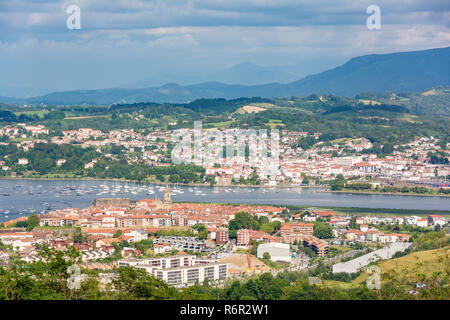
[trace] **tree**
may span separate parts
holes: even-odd
[[[36,214],[32,214],[28,216],[27,221],[27,231],[31,231],[32,230],[37,226],[39,226],[40,222],[40,219],[38,215]]]
[[[75,230],[73,238],[74,243],[82,243],[83,241],[83,237],[82,232],[80,227],[76,227]]]
[[[271,233],[275,230],[273,225],[271,224],[273,223],[265,223],[267,224],[263,224],[260,228],[260,230],[267,233]]]
[[[48,120],[63,119],[65,118],[65,114],[64,112],[59,110],[54,110],[56,111],[51,111],[44,116],[44,119]]]
[[[394,148],[392,144],[393,143],[388,143],[384,144],[382,148],[382,152],[385,154],[392,154],[394,150]]]
[[[263,259],[269,261],[271,260],[271,257],[269,252],[265,252],[263,255]]]
[[[174,287],[170,287],[163,281],[148,274],[145,270],[128,267],[122,267],[117,270],[117,278],[113,282],[114,287],[117,289],[117,299],[150,299],[155,300],[174,299],[178,299],[178,293]]]
[[[313,235],[316,237],[320,239],[326,239],[333,238],[333,233],[332,228],[329,224],[320,222],[315,222],[314,225],[314,231]]]
[[[331,190],[334,191],[342,190],[344,188],[346,181],[342,174],[340,174],[336,176],[335,180],[332,181],[330,185],[331,186]]]
[[[229,226],[229,230],[249,229],[251,228],[255,230],[259,230],[259,223],[258,219],[253,217],[247,212],[237,212],[234,219],[230,221]]]
[[[202,240],[207,239],[208,235],[208,231],[205,225],[203,224],[196,224],[193,228],[198,231],[197,235],[200,240]]]
[[[356,222],[356,218],[354,215],[353,218],[352,216],[350,220],[349,227],[352,229],[358,229],[359,227],[359,226]]]
[[[280,230],[281,228],[281,222],[279,221],[275,221],[271,222],[274,227],[275,230]]]
[[[271,273],[264,273],[254,281],[255,285],[256,297],[260,300],[276,300],[280,298],[282,294],[282,287],[289,286],[289,282],[283,279],[277,279],[273,277]]]

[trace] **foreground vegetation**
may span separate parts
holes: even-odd
[[[11,267],[0,267],[0,300],[54,300],[91,299],[114,300],[142,299],[163,300],[167,299],[190,300],[301,300],[328,299],[373,300],[382,299],[442,299],[446,300],[450,299],[449,276],[449,267],[450,241],[443,231],[418,236],[414,240],[417,251],[405,255],[391,260],[377,262],[381,270],[381,287],[377,289],[369,289],[366,284],[368,275],[363,272],[351,275],[330,273],[331,267],[319,262],[317,268],[303,272],[295,272],[281,271],[275,276],[269,273],[248,276],[241,279],[228,279],[224,286],[217,286],[206,281],[187,288],[177,289],[139,269],[127,268],[119,268],[112,271],[114,275],[109,283],[100,281],[102,276],[99,271],[82,269],[80,275],[84,278],[79,288],[73,287],[69,289],[68,284],[73,285],[74,274],[67,271],[69,267],[80,263],[80,254],[74,247],[64,252],[43,247],[40,252],[44,261],[29,263],[21,261],[19,257],[12,255]],[[310,276],[322,280],[315,284],[310,284]]]

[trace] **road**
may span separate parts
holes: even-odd
[[[293,260],[294,262],[289,267],[277,270],[272,270],[271,272],[273,276],[277,275],[278,273],[283,272],[287,269],[289,271],[306,271],[311,270],[317,268],[318,264],[318,263],[308,266],[307,261],[306,263],[305,259],[300,258],[300,259],[297,258]],[[325,264],[329,264],[337,262],[344,258],[352,257],[358,253],[364,251],[362,250],[352,250],[332,258],[330,258],[323,260],[324,265]]]

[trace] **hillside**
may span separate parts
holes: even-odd
[[[343,65],[321,73],[308,76],[300,80],[285,84],[275,82],[280,79],[273,70],[259,70],[259,74],[267,84],[247,86],[241,85],[230,85],[219,82],[203,82],[198,84],[183,86],[173,83],[162,86],[136,89],[115,88],[98,90],[80,90],[50,93],[46,95],[21,100],[5,97],[0,97],[0,102],[9,103],[45,104],[62,105],[87,104],[106,105],[117,103],[156,102],[169,102],[176,103],[187,102],[202,98],[222,98],[231,99],[241,97],[251,97],[255,96],[271,98],[278,97],[302,96],[315,93],[340,95],[350,97],[363,92],[381,93],[392,92],[423,92],[436,87],[450,85],[450,72],[448,68],[450,64],[450,47],[435,49],[387,54],[374,54],[353,58]],[[245,64],[229,70],[228,77],[234,77],[241,72],[244,78],[247,69],[255,69],[251,65]]]
[[[387,54],[375,54],[353,58],[343,65],[316,75],[308,76],[301,80],[288,84],[284,89],[285,94],[290,95],[293,91],[297,94],[308,94],[314,92],[329,93],[347,96],[353,96],[362,92],[383,93],[388,91],[392,92],[413,91],[423,91],[432,87],[450,84],[450,72],[446,66],[450,65],[450,47],[446,48]]]
[[[381,281],[384,283],[393,279],[399,283],[405,285],[409,283],[414,283],[419,282],[423,279],[428,279],[432,278],[441,280],[448,279],[449,274],[450,256],[450,247],[448,247],[438,249],[414,252],[399,258],[381,261],[377,264],[381,271]],[[345,282],[330,280],[325,280],[321,285],[326,287],[355,288],[365,284],[368,278],[368,274],[363,271],[360,276],[351,282]]]

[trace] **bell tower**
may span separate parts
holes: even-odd
[[[168,185],[167,183],[164,192],[164,197],[163,204],[166,206],[171,206],[172,204],[171,194],[171,190]]]

